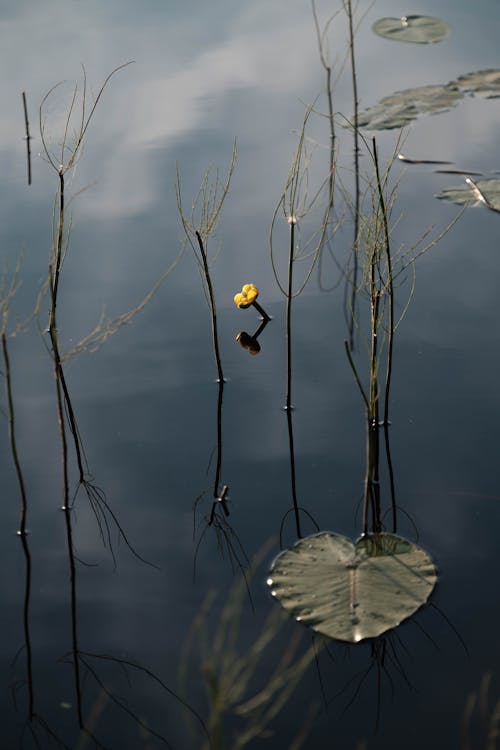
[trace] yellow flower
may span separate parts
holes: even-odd
[[[253,284],[245,284],[242,288],[241,292],[237,293],[234,297],[235,304],[238,308],[245,309],[254,303],[258,296],[259,292],[258,288]]]

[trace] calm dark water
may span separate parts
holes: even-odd
[[[289,438],[285,413],[285,301],[275,281],[269,259],[269,226],[293,157],[305,106],[324,90],[309,3],[195,3],[51,3],[6,3],[0,14],[2,46],[1,253],[12,270],[22,250],[21,285],[12,304],[8,330],[31,315],[46,274],[57,176],[39,155],[38,106],[47,89],[65,78],[46,109],[46,134],[56,145],[73,86],[85,64],[91,95],[114,67],[134,58],[135,63],[116,75],[100,102],[79,163],[68,179],[73,225],[61,285],[58,325],[63,349],[69,350],[96,325],[103,308],[112,318],[137,305],[179,253],[183,237],[175,201],[175,168],[179,164],[184,202],[189,207],[207,167],[227,169],[235,136],[239,159],[210,254],[220,253],[212,268],[224,373],[220,485],[229,485],[228,538],[208,527],[217,460],[218,396],[209,315],[193,255],[188,249],[148,305],[95,352],[85,352],[66,362],[66,375],[90,471],[136,554],[132,553],[111,523],[112,553],[81,490],[71,516],[77,560],[74,611],[62,500],[61,451],[48,340],[32,319],[9,341],[19,454],[27,490],[31,585],[28,623],[33,669],[30,682],[24,623],[26,561],[18,530],[20,501],[4,420],[3,445],[1,661],[2,748],[94,748],[95,740],[79,731],[73,636],[78,637],[82,717],[102,748],[203,748],[199,722],[172,694],[180,695],[208,723],[207,681],[212,667],[223,681],[242,660],[247,666],[224,690],[224,743],[213,747],[235,748],[249,722],[233,708],[267,687],[266,711],[280,707],[272,678],[300,657],[312,642],[304,628],[285,618],[276,634],[266,620],[276,609],[265,584],[267,568],[281,548],[297,540],[291,509]],[[493,748],[488,728],[498,697],[499,562],[500,500],[497,478],[499,436],[498,215],[479,207],[468,209],[449,233],[417,262],[414,295],[396,335],[391,413],[391,437],[401,532],[432,553],[440,577],[430,605],[379,642],[351,647],[333,642],[303,673],[276,716],[266,715],[265,732],[244,745],[253,748]],[[293,307],[293,416],[297,496],[318,527],[357,537],[365,464],[364,410],[343,350],[347,332],[343,282],[336,264],[325,256],[321,279],[316,270]],[[437,14],[451,24],[450,38],[437,46],[402,45],[375,38],[370,29],[377,17],[400,15],[402,10],[389,0],[368,7],[356,38],[360,99],[363,107],[400,88],[444,82],[471,71],[497,67],[500,15],[496,3],[441,2],[439,11],[420,0],[407,12]],[[412,157],[453,160],[459,169],[497,171],[499,101],[470,98],[448,113],[420,118],[405,133],[403,151]],[[457,216],[458,208],[433,196],[464,178],[396,164],[391,179],[398,187],[392,245],[411,247],[429,228],[434,237]],[[256,312],[236,310],[232,295],[250,280],[260,287],[262,304],[273,318],[260,338],[262,352],[253,358],[235,343],[236,333],[258,327]],[[335,111],[350,117],[352,102],[348,69],[340,74],[348,37],[342,12],[332,25],[331,54],[336,66]],[[327,159],[327,121],[315,115],[310,120],[311,180],[322,180]],[[346,189],[352,190],[352,136],[338,128],[339,170]],[[27,92],[32,135],[33,185],[27,186],[21,93]],[[338,205],[342,225],[333,244],[338,262],[344,263],[353,237],[349,214]],[[376,134],[383,161],[395,150],[397,132]],[[412,282],[408,272],[396,290],[396,308],[402,311]],[[254,665],[252,648],[264,632],[275,636]],[[357,363],[366,377],[365,332],[357,334]],[[278,229],[278,264],[285,268],[287,229]],[[194,632],[193,626],[211,592],[215,598]],[[319,210],[304,222],[304,237],[320,218]],[[43,332],[49,304],[45,298],[38,319]],[[366,301],[358,297],[359,320],[366,322]],[[77,468],[71,453],[71,486],[76,488]],[[261,559],[252,579],[246,559]],[[313,521],[304,517],[304,534],[316,531]],[[321,20],[331,10],[317,3]],[[364,155],[363,175],[372,168]],[[183,650],[192,631],[191,652]],[[321,95],[315,109],[326,111]]]

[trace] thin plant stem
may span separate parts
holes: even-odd
[[[64,225],[65,223],[65,188],[64,171],[62,167],[58,170],[59,182],[58,223],[56,244],[54,250],[54,257],[52,262],[50,272],[51,302],[49,322],[49,331],[57,331],[56,318],[56,313],[60,274],[63,256]]]
[[[294,445],[294,438],[292,418],[293,413],[291,408],[286,411],[289,440],[290,463],[291,485],[293,507],[297,536],[298,540],[302,538],[300,519],[300,510],[298,502],[296,486],[295,456]]]
[[[367,412],[367,444],[366,469],[363,508],[363,533],[368,534],[368,514],[370,506],[372,510],[372,530],[376,532],[380,530],[381,523],[380,516],[379,452],[379,427],[378,422],[379,400],[378,375],[378,342],[379,308],[380,294],[376,286],[375,269],[377,260],[376,253],[376,248],[373,248],[370,260],[371,337],[369,402]]]
[[[355,54],[354,39],[353,10],[352,12],[352,0],[346,0],[345,7],[347,12],[349,28],[349,44],[351,67],[354,109],[353,116],[355,152],[355,157],[359,158],[359,140],[358,123],[359,103],[357,83],[357,78]],[[359,178],[359,168],[358,171],[358,180]]]
[[[28,185],[31,185],[32,181],[31,158],[31,143],[32,136],[30,135],[28,115],[26,94],[23,90],[22,96],[25,126],[25,135],[27,155],[27,165]]]
[[[291,399],[292,381],[292,346],[291,323],[291,318],[293,294],[293,273],[294,255],[295,233],[295,220],[293,216],[290,217],[290,239],[288,265],[288,281],[287,294],[286,317],[286,390],[285,409],[289,411],[292,407]]]
[[[329,26],[334,17],[333,15],[327,22],[322,32],[320,28],[316,7],[315,0],[312,0],[312,11],[317,37],[319,54],[322,65],[325,71],[326,81],[325,85],[328,107],[328,115],[330,131],[330,152],[329,175],[329,200],[328,204],[330,211],[333,207],[335,178],[335,143],[336,139],[333,103],[332,74],[332,68],[331,63],[325,51],[325,36]]]
[[[7,337],[5,331],[2,334],[2,345],[5,370],[5,377],[8,414],[9,436],[11,451],[18,481],[21,498],[21,509],[19,535],[26,536],[27,509],[28,511],[26,490],[18,453],[15,430],[15,420],[11,378],[10,361],[7,344]]]
[[[14,405],[12,391],[11,373],[6,334],[3,330],[2,335],[2,346],[5,371],[5,384],[8,413],[9,437],[11,452],[17,477],[21,499],[21,508],[19,534],[23,548],[26,572],[23,617],[24,638],[26,651],[29,718],[31,722],[34,715],[34,698],[32,653],[29,620],[29,613],[31,590],[31,557],[27,541],[27,532],[26,528],[28,507],[26,490],[17,448],[15,425]]]
[[[223,402],[224,380],[219,378],[218,387],[217,414],[217,456],[216,467],[213,490],[213,498],[219,498],[219,490],[222,462],[222,410]],[[226,508],[225,503],[222,503],[222,508]]]
[[[359,223],[360,199],[360,179],[359,156],[360,152],[359,143],[359,130],[358,126],[359,118],[359,104],[354,41],[354,30],[352,4],[351,0],[344,0],[344,7],[346,11],[348,19],[349,35],[349,44],[353,97],[353,127],[354,149],[354,178],[355,182],[354,213],[353,268],[351,298],[351,315],[349,333],[349,340],[351,351],[354,349],[354,324],[358,277],[358,245]]]
[[[60,364],[55,363],[54,370],[56,381],[57,408],[59,428],[62,450],[63,484],[63,504],[62,509],[64,514],[67,546],[70,571],[70,598],[71,620],[72,658],[74,672],[78,722],[80,729],[84,728],[80,671],[78,655],[77,612],[76,577],[76,564],[74,550],[71,514],[72,510],[70,506],[68,468],[68,450],[64,417],[63,396],[59,375]]]
[[[288,280],[286,314],[286,389],[285,410],[287,414],[287,419],[289,439],[290,459],[291,483],[293,505],[297,536],[298,538],[302,538],[300,522],[300,514],[296,489],[295,457],[294,448],[294,440],[292,418],[292,342],[291,319],[293,292],[293,271],[295,243],[295,229],[296,223],[294,217],[290,216],[290,238],[288,268]]]
[[[69,393],[64,373],[63,367],[61,361],[59,368],[59,376],[64,398],[64,403],[70,426],[70,428],[73,438],[79,473],[79,481],[82,485],[85,481],[85,473],[83,461],[83,455],[82,448],[80,444],[80,438],[76,422],[76,418]]]
[[[377,289],[374,293],[374,297],[372,307],[372,349],[371,372],[371,392],[370,396],[371,406],[371,421],[370,425],[371,429],[371,448],[372,452],[371,461],[371,476],[372,514],[372,530],[376,532],[380,531],[381,524],[380,501],[379,460],[379,395],[378,372],[379,361],[378,338],[380,295]]]
[[[207,286],[212,324],[212,332],[214,348],[214,352],[218,375],[218,381],[222,382],[224,379],[219,347],[217,323],[216,305],[215,300],[206,253],[203,240],[200,233],[197,229],[195,233],[198,243],[202,260],[204,275]]]
[[[326,87],[329,113],[330,135],[330,152],[329,175],[329,198],[328,205],[331,210],[333,207],[335,179],[335,138],[336,140],[333,107],[333,101],[331,77],[332,77],[332,70],[329,64],[326,69]]]
[[[255,299],[252,304],[262,317],[266,325],[271,319],[271,318],[258,302]],[[259,330],[260,334],[261,330]]]
[[[364,402],[367,412],[370,408],[368,399],[363,388],[361,381],[353,360],[351,351],[349,346],[349,342],[345,339],[344,343],[346,354],[352,371]]]
[[[70,570],[71,632],[73,663],[78,721],[80,728],[84,727],[82,708],[82,699],[80,673],[78,654],[77,621],[76,567],[73,540],[69,486],[68,449],[64,409],[66,401],[63,385],[64,379],[58,339],[57,320],[57,307],[60,273],[63,255],[65,192],[64,171],[62,167],[58,170],[59,180],[59,204],[57,235],[53,260],[49,267],[49,279],[51,303],[49,317],[49,334],[51,343],[56,389],[57,414],[61,444],[63,484],[63,502],[62,509],[64,514],[68,557]]]
[[[67,148],[68,133],[75,104],[77,100],[77,87],[74,89],[67,118],[63,140],[61,145],[60,162],[59,165],[54,155],[50,152],[45,135],[45,131],[43,117],[43,108],[49,98],[55,90],[60,84],[54,85],[43,98],[39,111],[39,124],[43,149],[47,159],[56,172],[67,172],[75,165],[87,131],[101,97],[111,78],[118,72],[134,62],[135,61],[131,60],[117,67],[107,76],[96,97],[88,115],[86,113],[86,89],[87,85],[85,68],[83,66],[83,85],[81,119],[79,128],[74,145],[70,150],[70,157],[65,164],[64,159]]]
[[[388,342],[384,402],[384,414],[383,419],[384,437],[390,485],[393,529],[394,534],[397,529],[397,518],[394,474],[390,449],[389,432],[390,421],[389,416],[390,392],[392,372],[394,333],[395,326],[394,315],[394,294],[391,251],[388,219],[379,167],[376,139],[373,137],[373,156],[375,168],[380,211],[382,216],[386,259],[387,263],[387,276],[388,312]]]

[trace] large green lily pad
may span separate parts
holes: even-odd
[[[397,18],[383,18],[376,21],[372,27],[373,31],[378,35],[392,40],[404,42],[418,43],[422,44],[439,42],[447,36],[450,30],[448,24],[441,20],[433,17],[413,15]]]
[[[474,181],[467,177],[464,185],[457,186],[446,189],[436,196],[437,198],[456,203],[460,205],[469,206],[483,205],[493,211],[500,212],[500,179],[482,179]]]
[[[267,583],[273,595],[287,612],[316,631],[332,638],[355,643],[367,638],[374,638],[395,627],[409,617],[425,603],[433,590],[437,576],[432,560],[424,550],[398,535],[383,533],[364,536],[355,543],[343,536],[328,531],[305,538],[279,555],[272,565]]]

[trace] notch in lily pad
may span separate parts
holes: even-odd
[[[264,320],[270,320],[271,318],[257,301],[259,293],[258,289],[254,284],[250,283],[243,285],[241,292],[238,292],[234,297],[234,302],[237,307],[241,309],[245,309],[252,306],[260,313]]]
[[[441,41],[448,35],[450,28],[448,24],[437,18],[427,16],[413,15],[397,18],[383,18],[378,20],[373,24],[372,29],[379,36],[396,41],[423,44],[436,43]]]

